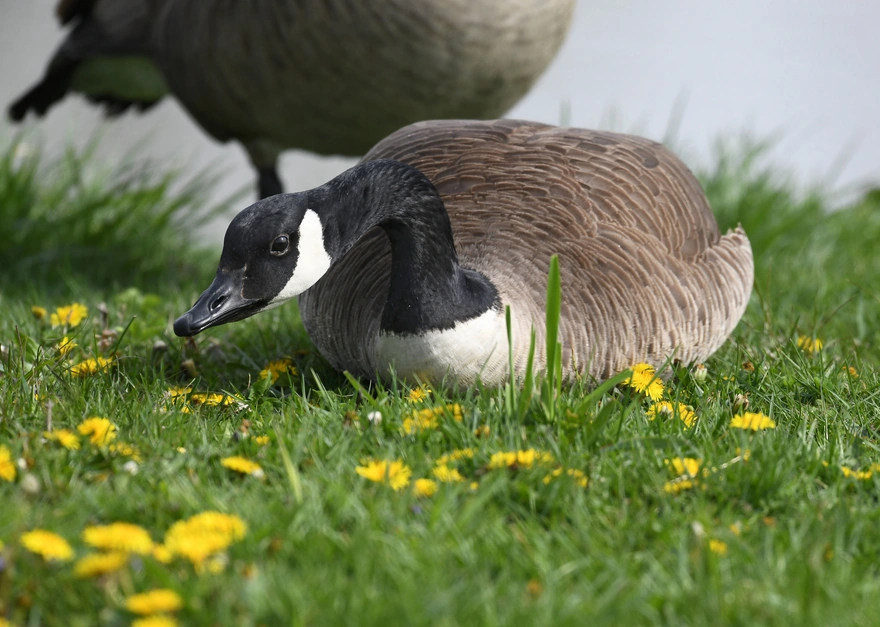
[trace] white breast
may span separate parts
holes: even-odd
[[[479,377],[486,385],[497,385],[506,380],[509,368],[505,318],[503,312],[490,310],[476,318],[456,324],[454,328],[441,331],[430,331],[417,335],[399,335],[383,332],[379,334],[376,343],[375,362],[382,375],[392,367],[398,376],[414,381],[441,383],[444,378],[464,384],[471,384]]]

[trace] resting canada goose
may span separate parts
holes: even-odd
[[[512,307],[514,356],[518,375],[524,372],[532,325],[538,333],[538,366],[542,368],[543,325],[549,257],[559,254],[563,296],[560,327],[565,378],[581,373],[601,380],[640,361],[660,366],[670,355],[685,363],[704,360],[722,345],[743,314],[752,290],[753,260],[749,241],[740,227],[722,236],[700,185],[683,163],[658,143],[637,137],[511,120],[422,122],[397,131],[374,147],[359,164],[319,188],[262,200],[242,211],[228,227],[216,278],[191,309],[174,323],[175,334],[185,336],[271,308],[298,295],[303,323],[319,351],[337,368],[365,377],[385,377],[391,368],[407,379],[501,384],[509,372],[504,305]]]
[[[492,118],[503,114],[526,93],[558,51],[570,24],[576,0],[118,0],[61,0],[56,8],[60,21],[74,26],[50,62],[42,80],[9,107],[11,119],[18,121],[31,110],[40,116],[72,89],[106,105],[108,113],[116,114],[131,106],[148,108],[170,90],[206,132],[221,141],[240,140],[258,172],[261,198],[283,191],[275,164],[282,149],[298,148],[318,153],[360,156],[384,136],[411,122],[440,118]]]

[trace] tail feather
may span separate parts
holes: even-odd
[[[58,68],[46,74],[42,80],[10,105],[8,112],[10,118],[16,122],[22,121],[29,111],[33,111],[37,116],[42,116],[57,102],[63,99],[69,90],[76,63],[69,66]]]

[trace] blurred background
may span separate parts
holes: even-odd
[[[875,29],[880,20],[880,4],[870,0],[831,3],[821,0],[745,0],[735,3],[638,2],[634,0],[580,0],[573,27],[561,53],[530,94],[508,114],[512,117],[634,132],[670,142],[693,168],[710,162],[718,139],[735,140],[745,135],[760,139],[776,139],[766,157],[790,173],[801,188],[822,187],[841,202],[880,181],[880,42]],[[243,204],[253,198],[253,173],[241,148],[234,144],[221,145],[208,138],[171,97],[143,116],[131,113],[105,124],[98,110],[79,97],[70,97],[38,123],[29,117],[25,138],[55,153],[72,142],[83,146],[97,131],[101,139],[98,163],[133,153],[193,173],[207,166],[226,174],[215,192],[217,199],[244,190]],[[4,0],[0,7],[0,101],[4,108],[41,75],[46,62],[63,34],[53,15],[55,0]],[[353,163],[356,159],[320,157],[290,150],[281,162],[287,192],[319,185]],[[6,121],[0,123],[0,137],[6,140],[18,131]],[[224,224],[213,224],[208,235],[219,243]]]

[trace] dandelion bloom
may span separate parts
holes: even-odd
[[[418,479],[414,482],[413,493],[418,497],[431,497],[437,492],[439,487],[436,481],[429,479]]]
[[[116,436],[116,426],[111,423],[107,418],[99,417],[90,417],[83,421],[77,428],[80,434],[89,437],[91,443],[97,446],[103,446],[108,444],[114,440]]]
[[[4,446],[0,445],[0,478],[10,482],[15,480],[17,472],[15,464],[12,459],[11,451]]]
[[[573,479],[580,487],[584,488],[588,487],[589,480],[585,473],[578,469],[566,469],[565,474]],[[544,484],[550,484],[553,479],[560,477],[563,473],[563,468],[557,468],[549,475],[545,476],[544,481],[543,479]]]
[[[73,550],[67,541],[59,535],[52,532],[40,529],[36,529],[21,535],[21,542],[24,547],[31,552],[40,555],[47,561],[69,561],[73,556]]]
[[[65,335],[60,342],[56,346],[57,351],[58,349],[59,354],[63,356],[68,354],[71,351],[78,346],[78,345],[67,336]]]
[[[696,482],[692,480],[679,477],[678,479],[664,483],[664,492],[671,494],[676,494],[685,490],[689,490],[695,487]]]
[[[632,366],[632,375],[623,381],[624,384],[634,389],[638,392],[643,392],[650,398],[655,401],[659,401],[663,393],[664,385],[662,381],[656,377],[654,365],[643,363]]]
[[[669,418],[676,416],[684,423],[687,428],[693,428],[698,418],[691,407],[682,403],[678,403],[674,404],[668,401],[660,401],[651,405],[647,411],[648,420],[653,420],[659,416]]]
[[[490,459],[489,466],[490,469],[496,469],[510,467],[525,468],[529,468],[537,464],[553,463],[554,459],[551,453],[529,449],[509,452],[501,452],[493,454]]]
[[[409,485],[412,472],[411,469],[400,460],[392,461],[374,460],[370,460],[363,466],[356,467],[356,473],[368,480],[389,485],[393,490],[398,491]]]
[[[124,552],[111,552],[109,553],[93,553],[85,556],[76,562],[74,569],[74,573],[77,578],[90,578],[104,575],[115,572],[125,566],[129,558],[129,554]]]
[[[822,350],[823,346],[822,340],[806,336],[799,336],[797,342],[797,346],[807,353],[813,354]]]
[[[32,306],[31,311],[32,315],[38,320],[43,320],[46,316],[48,312],[47,312],[46,308],[39,306]]]
[[[152,555],[154,559],[161,563],[166,564],[170,563],[173,558],[173,554],[166,546],[162,545],[156,545],[153,550]]]
[[[156,614],[136,619],[131,623],[131,627],[178,627],[178,622],[172,617],[161,614]]]
[[[408,435],[420,430],[435,429],[439,426],[438,418],[444,414],[451,413],[455,421],[461,422],[463,417],[460,404],[449,404],[444,407],[440,406],[432,408],[426,408],[412,413],[411,416],[405,419],[402,426],[404,433]]]
[[[721,555],[726,555],[728,547],[726,543],[719,540],[713,539],[709,541],[709,547],[710,551],[716,554]]]
[[[733,417],[730,426],[736,428],[755,431],[776,428],[776,423],[769,417],[761,413],[746,412],[743,414],[738,414]]]
[[[63,326],[72,328],[78,326],[88,315],[88,310],[84,305],[77,303],[70,304],[72,305],[57,308],[55,313],[51,314],[50,320],[52,327],[56,327]]]
[[[75,377],[80,377],[109,371],[113,364],[113,360],[107,358],[100,357],[96,358],[91,358],[70,367],[70,374]]]
[[[111,453],[124,457],[131,457],[134,461],[138,462],[142,460],[140,453],[136,448],[129,444],[124,442],[117,442],[109,445],[108,450]]]
[[[43,437],[48,441],[53,441],[57,442],[66,449],[71,450],[78,450],[80,447],[80,442],[78,436],[68,429],[59,429],[52,431],[43,431]]]
[[[259,375],[261,379],[267,379],[271,377],[273,385],[278,380],[281,375],[286,373],[292,376],[296,376],[298,372],[292,361],[289,359],[286,358],[269,362],[264,369],[260,371]]]
[[[164,547],[169,555],[184,557],[194,564],[197,568],[202,567],[207,559],[224,550],[234,542],[244,537],[247,527],[243,520],[237,516],[211,511],[207,511],[173,524],[165,534]],[[157,558],[166,556],[163,552]]]
[[[664,463],[677,474],[682,475],[686,474],[691,477],[696,477],[702,464],[702,461],[698,459],[687,457],[678,457],[676,458],[664,460]]]
[[[841,470],[844,476],[849,478],[853,478],[859,480],[868,480],[872,477],[874,468],[873,467],[866,470],[858,470],[849,468],[845,466],[841,466]]]
[[[407,396],[407,400],[412,403],[417,403],[425,401],[433,391],[428,386],[421,386],[411,390]]]
[[[86,527],[82,535],[84,542],[98,549],[144,555],[152,553],[153,542],[148,532],[140,526],[124,522],[117,522],[106,525]]]
[[[432,471],[433,476],[438,480],[445,483],[456,482],[463,482],[464,478],[457,469],[451,469],[444,464],[440,465],[437,465]]]
[[[255,443],[261,446],[265,446],[269,444],[270,440],[269,436],[265,435],[260,435],[262,436],[256,436],[254,439]]]
[[[221,461],[222,466],[226,468],[242,474],[250,475],[259,478],[264,477],[264,471],[258,463],[240,456],[225,457]]]
[[[463,449],[457,449],[440,457],[436,463],[439,466],[444,466],[449,464],[450,462],[459,461],[463,459],[472,459],[474,456],[474,450],[471,448],[467,448]]]
[[[133,613],[144,615],[173,612],[180,610],[183,605],[182,599],[175,591],[168,589],[155,589],[150,591],[134,595],[127,598],[125,602],[126,609]]]

